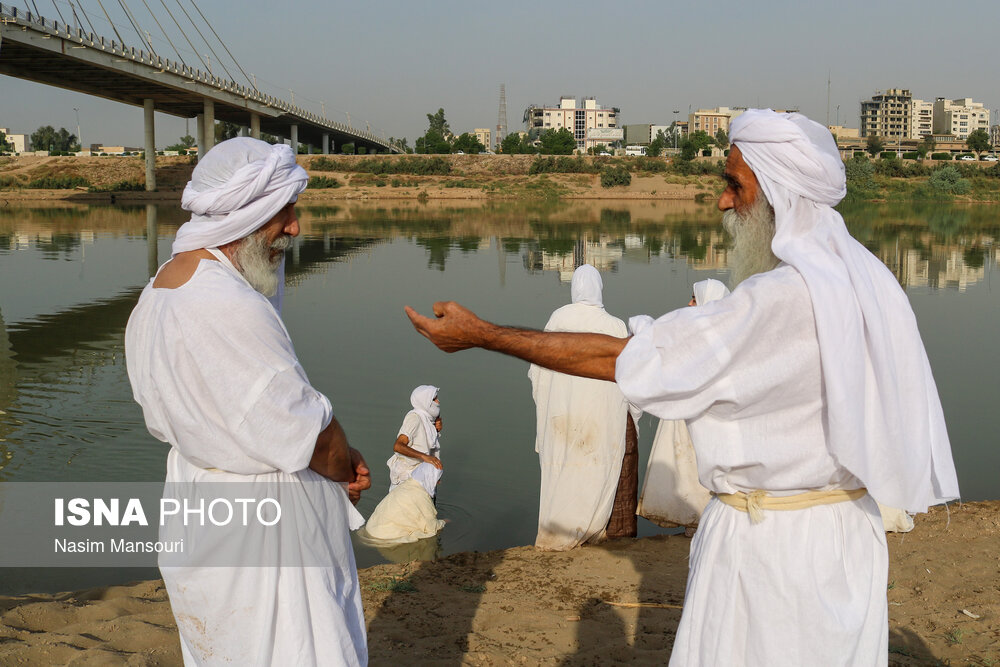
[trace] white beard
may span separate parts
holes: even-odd
[[[759,193],[754,203],[745,214],[739,214],[733,209],[726,210],[723,214],[723,225],[733,238],[733,248],[729,255],[728,262],[731,269],[731,285],[734,289],[740,283],[753,275],[771,270],[779,263],[779,259],[774,255],[771,246],[775,231],[775,219],[773,209],[762,195]]]
[[[270,298],[278,292],[278,271],[283,255],[279,254],[272,261],[271,250],[279,250],[283,251],[291,245],[291,236],[281,236],[268,246],[266,235],[261,230],[243,239],[236,248],[233,258],[234,265],[253,288],[265,296]]]

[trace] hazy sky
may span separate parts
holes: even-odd
[[[692,109],[725,106],[796,107],[821,123],[827,119],[827,77],[831,78],[829,119],[857,128],[860,101],[888,87],[908,88],[919,99],[971,97],[991,109],[1000,108],[994,41],[987,32],[1000,18],[1000,4],[994,0],[971,0],[952,6],[939,0],[811,2],[804,0],[771,0],[688,3],[658,1],[593,2],[589,0],[529,2],[358,0],[348,3],[311,0],[200,0],[197,5],[262,91],[287,99],[318,113],[324,100],[328,117],[363,127],[366,121],[377,134],[414,139],[427,129],[426,114],[443,107],[453,132],[496,126],[500,83],[506,83],[508,129],[523,129],[522,114],[528,104],[556,104],[560,95],[596,97],[599,104],[621,108],[620,123],[668,123]],[[75,131],[74,107],[78,107],[84,141],[141,146],[143,110],[0,75],[0,126],[28,134],[45,123]],[[140,0],[125,0],[162,55],[177,59]],[[185,120],[157,114],[157,146],[173,143],[185,130]],[[85,8],[96,28],[110,38],[113,34],[95,0],[75,0]],[[56,17],[55,5],[68,17],[68,0],[33,0],[44,17]],[[180,53],[189,64],[203,67],[186,43]],[[128,44],[140,46],[135,31],[118,27]],[[148,0],[163,24],[170,24],[160,3]],[[3,1],[25,9],[32,0]],[[176,0],[164,0],[182,20]],[[180,0],[194,16],[190,0]]]

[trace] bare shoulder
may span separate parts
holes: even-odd
[[[153,283],[153,287],[170,289],[177,288],[187,283],[197,268],[202,258],[217,261],[209,252],[201,249],[179,253],[162,267]]]

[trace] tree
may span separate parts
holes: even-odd
[[[681,159],[687,161],[693,160],[699,154],[704,150],[714,144],[714,141],[705,131],[699,130],[692,133],[685,139],[681,142]]]
[[[868,136],[866,146],[866,151],[873,157],[875,157],[884,150],[884,141],[877,135],[873,134]]]
[[[507,154],[535,154],[537,150],[528,136],[523,136],[518,133],[512,133],[507,135],[503,140],[500,147],[502,153]]]
[[[0,131],[0,152],[13,152],[13,146],[6,138],[6,134],[2,131]]]
[[[237,137],[240,133],[241,127],[239,124],[226,121],[222,121],[215,124],[214,133],[216,143]]]
[[[451,134],[448,123],[445,118],[443,107],[433,114],[427,114],[428,122],[428,129],[424,136],[419,138],[415,142],[415,152],[420,153],[446,154],[452,152],[452,145],[448,138]]]
[[[983,129],[977,129],[970,133],[966,140],[966,147],[977,154],[977,158],[984,152],[989,151],[992,147],[990,142],[988,133]]]
[[[936,146],[936,142],[932,135],[925,135],[922,141],[918,145],[916,151],[920,159],[925,158],[928,154],[933,152]]]
[[[442,135],[442,137],[446,137],[450,132],[449,124],[445,119],[445,113],[442,107],[435,114],[427,114],[429,126],[428,131],[435,131]]]
[[[79,149],[75,135],[69,133],[65,128],[61,128],[57,132],[52,126],[49,125],[40,127],[31,135],[30,139],[31,143],[35,150],[64,151],[74,151]]]
[[[576,141],[572,132],[565,128],[560,128],[556,130],[551,129],[544,132],[540,135],[541,147],[540,151],[542,154],[565,155],[570,155],[574,153],[577,147]]]
[[[464,133],[457,138],[452,146],[453,150],[457,151],[461,151],[468,154],[477,154],[486,150],[483,145],[475,135],[468,133]]]
[[[717,146],[724,151],[729,147],[729,142],[728,135],[726,131],[720,128],[716,133],[714,140]]]
[[[191,135],[185,135],[180,137],[178,143],[172,145],[166,146],[165,150],[172,151],[186,151],[195,145],[196,141]]]
[[[652,141],[647,148],[646,155],[650,157],[659,157],[666,146],[667,140],[663,130],[659,130],[656,137]]]

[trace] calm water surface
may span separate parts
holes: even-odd
[[[539,479],[534,443],[534,415],[525,363],[477,350],[446,356],[413,332],[402,311],[407,303],[427,313],[434,299],[456,299],[490,320],[541,328],[554,308],[569,302],[569,279],[575,267],[587,261],[603,271],[606,309],[622,318],[641,313],[656,315],[687,304],[693,282],[712,277],[727,281],[727,241],[713,206],[683,203],[490,205],[465,208],[412,202],[381,208],[371,205],[301,205],[302,234],[288,255],[284,318],[310,381],[328,395],[353,445],[362,451],[372,468],[374,485],[358,507],[367,517],[388,488],[387,460],[414,385],[442,386],[444,480],[439,495],[439,515],[451,521],[438,540],[396,553],[382,553],[358,544],[355,552],[362,567],[390,559],[530,544],[534,539]],[[0,481],[162,481],[167,447],[147,434],[128,384],[123,355],[123,330],[129,314],[152,269],[167,258],[175,229],[184,219],[176,207],[18,206],[0,207]],[[905,287],[918,318],[943,401],[964,500],[1000,498],[1000,450],[993,445],[1000,426],[1000,362],[993,343],[1000,326],[1000,297],[991,284],[997,266],[998,207],[935,205],[862,206],[843,211],[853,234],[886,263]],[[53,590],[152,575],[156,572],[0,571],[0,589]],[[656,423],[647,416],[640,421],[641,465],[647,456]],[[642,535],[660,531],[643,521]]]

